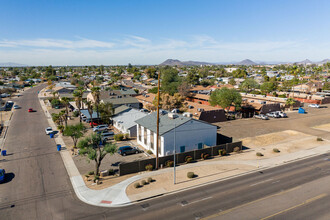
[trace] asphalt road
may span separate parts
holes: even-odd
[[[17,102],[23,108],[15,111],[9,128],[5,145],[9,155],[5,157],[0,157],[0,166],[6,169],[9,178],[7,182],[0,184],[0,219],[94,219],[196,219],[209,217],[216,219],[222,218],[224,211],[228,214],[236,213],[243,207],[253,205],[260,200],[267,200],[275,195],[283,196],[283,211],[295,205],[285,201],[286,192],[290,193],[301,192],[293,190],[299,186],[302,191],[313,183],[314,188],[325,185],[323,179],[330,176],[330,161],[326,160],[330,155],[323,155],[255,173],[185,191],[140,202],[130,206],[119,208],[104,208],[91,206],[81,202],[75,195],[59,153],[56,150],[55,142],[46,135],[44,130],[48,125],[37,98],[37,92],[41,87],[37,87],[26,91],[23,96],[19,98]],[[300,216],[303,220],[305,215],[317,219],[329,215],[330,211],[325,208],[330,206],[329,196],[325,196],[321,197],[312,202],[306,207],[302,205],[278,214],[273,218],[291,219],[295,216]],[[268,216],[280,212],[274,209],[265,202],[259,206],[269,209]],[[253,217],[258,218],[267,217],[255,211]],[[36,112],[28,113],[27,108],[35,108]],[[320,211],[315,213],[313,207]],[[297,202],[304,202],[297,198]]]

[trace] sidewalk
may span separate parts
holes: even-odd
[[[225,166],[229,165],[235,168],[219,172],[215,175],[211,175],[204,177],[191,180],[187,180],[178,184],[173,185],[173,168],[168,168],[150,172],[146,172],[132,177],[113,186],[100,190],[94,190],[87,187],[72,158],[69,150],[67,150],[61,134],[56,134],[55,139],[56,144],[61,144],[62,148],[60,154],[66,168],[76,195],[82,201],[91,205],[106,207],[117,207],[129,205],[133,202],[161,195],[177,192],[204,185],[253,172],[263,169],[266,169],[301,159],[318,155],[329,152],[330,146],[326,145],[283,155],[267,159],[253,160],[214,160],[201,161],[197,163],[187,164],[176,168],[177,172],[186,173],[186,171],[190,169],[211,166]],[[133,188],[132,185],[135,182],[149,177],[156,179],[161,177],[166,179],[168,187],[158,187],[161,182],[159,181],[149,184],[151,188],[153,186],[157,188],[145,192],[131,193],[128,197],[127,193]],[[42,109],[43,109],[49,124],[56,131],[56,126],[51,117],[41,97],[42,91],[39,94],[39,99]]]

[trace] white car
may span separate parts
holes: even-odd
[[[45,130],[46,134],[48,135],[52,133],[53,133],[53,131],[51,127],[47,127]]]
[[[319,108],[321,107],[317,104],[311,104],[309,105],[308,106],[308,107]]]
[[[267,116],[263,114],[258,114],[260,115],[254,115],[255,118],[265,120],[269,120],[268,116]]]
[[[109,126],[105,124],[103,125],[98,125],[98,126],[93,128],[94,133],[95,132],[99,131],[103,131],[108,130],[108,128]]]

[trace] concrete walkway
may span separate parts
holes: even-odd
[[[61,144],[62,148],[60,152],[63,161],[66,168],[76,195],[82,201],[90,205],[106,207],[117,207],[129,205],[136,201],[131,201],[126,194],[126,190],[129,185],[141,179],[167,173],[173,172],[173,169],[164,169],[151,172],[146,172],[127,179],[113,186],[100,190],[94,190],[87,187],[72,158],[70,151],[66,147],[61,134],[55,134],[55,140],[56,144]],[[330,146],[325,145],[314,148],[267,159],[255,160],[244,160],[246,161],[238,160],[215,160],[217,161],[208,160],[177,167],[177,171],[197,166],[220,164],[250,165],[256,167],[254,170],[240,174],[224,178],[217,179],[216,181],[220,181],[264,169],[269,168],[302,159],[322,154],[330,151]],[[210,182],[203,184],[196,185],[192,180],[190,186],[179,190],[167,191],[162,188],[160,189],[141,194],[138,198],[141,200],[160,195],[186,190],[193,187],[197,187],[202,185],[209,184]],[[49,124],[56,131],[57,127],[53,121],[42,98],[43,92],[39,92],[39,99],[42,109],[43,109]]]

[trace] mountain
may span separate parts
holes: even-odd
[[[163,62],[160,64],[158,65],[167,66],[165,65],[172,66],[188,66],[205,65],[212,65],[211,63],[196,61],[182,61],[175,59],[167,59],[167,60]]]
[[[246,60],[243,60],[237,63],[234,64],[238,65],[256,65],[258,64],[254,62],[249,59],[244,59]]]
[[[301,64],[305,64],[303,65],[309,64],[313,64],[313,62],[308,59],[306,59],[304,60],[296,63]]]
[[[11,62],[6,62],[8,63],[0,63],[0,67],[24,67],[29,65],[15,63]]]
[[[325,59],[317,63],[321,64],[325,64],[329,62],[330,62],[330,59]]]

